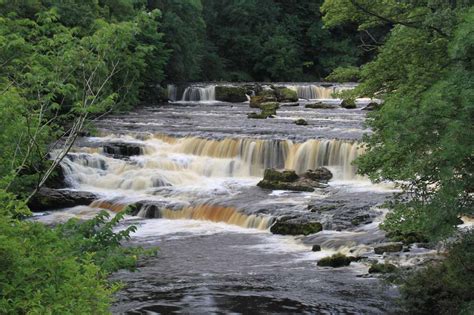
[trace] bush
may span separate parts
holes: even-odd
[[[432,265],[424,269],[414,272],[404,283],[401,288],[401,302],[406,311],[411,314],[472,314],[474,297],[474,231],[469,231],[463,238],[463,239],[452,246],[446,259],[441,263]]]
[[[1,201],[7,201],[7,212],[3,207],[0,211],[0,314],[64,314],[68,313],[81,314],[108,314],[113,294],[121,286],[107,282],[108,273],[118,269],[135,267],[138,255],[144,252],[140,249],[129,249],[121,247],[121,241],[129,239],[131,233],[136,227],[131,227],[119,232],[112,231],[124,215],[120,214],[107,222],[108,216],[104,211],[92,220],[82,223],[71,221],[54,229],[49,228],[41,224],[27,221],[20,221],[12,218],[11,213],[22,213],[24,206],[22,202],[4,197]]]

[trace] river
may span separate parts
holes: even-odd
[[[367,273],[371,260],[403,260],[403,253],[382,256],[374,254],[373,245],[387,240],[378,226],[386,212],[380,205],[395,191],[391,185],[373,185],[367,179],[357,175],[352,162],[364,150],[359,141],[366,131],[363,126],[366,112],[361,109],[366,101],[361,101],[356,109],[333,108],[327,109],[311,109],[303,107],[309,100],[300,100],[300,106],[281,106],[275,118],[262,120],[247,119],[247,113],[252,111],[247,103],[223,103],[207,99],[198,101],[189,96],[183,102],[146,106],[127,114],[111,115],[96,122],[98,136],[81,138],[62,164],[72,189],[97,193],[101,198],[88,207],[78,207],[49,214],[44,220],[60,221],[75,216],[88,218],[101,209],[120,210],[129,204],[141,205],[137,215],[127,217],[126,222],[139,226],[130,243],[146,247],[160,246],[158,256],[143,259],[135,272],[121,271],[114,274],[111,279],[122,281],[124,285],[112,309],[112,313],[135,314],[375,314],[394,312],[397,289]],[[328,187],[311,192],[267,191],[256,186],[266,168],[294,169],[299,173],[324,165],[335,174]],[[321,222],[324,230],[317,234],[305,236],[285,236],[271,234],[268,228],[282,215]],[[317,260],[338,252],[365,258],[346,267],[336,269],[316,266]],[[119,156],[123,146],[138,152],[127,157]],[[293,121],[302,117],[308,122],[308,126],[296,126]],[[194,97],[212,97],[212,91],[197,92]],[[311,247],[317,244],[323,249],[319,252],[312,252]],[[297,93],[311,96],[315,93],[303,89]],[[326,99],[326,103],[337,104],[338,100]]]

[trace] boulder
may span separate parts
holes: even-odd
[[[305,108],[316,109],[333,109],[336,107],[334,106],[329,104],[325,104],[321,102],[319,102],[317,103],[306,104],[305,107]]]
[[[279,107],[279,103],[275,102],[267,102],[260,104],[259,107],[262,111],[262,114],[267,115],[276,115],[277,112],[276,112]]]
[[[304,126],[308,125],[307,121],[303,119],[299,119],[293,122],[297,125]]]
[[[313,245],[312,247],[312,251],[314,252],[318,252],[321,251],[321,246],[319,245]]]
[[[134,156],[143,154],[142,153],[142,147],[140,144],[130,143],[125,143],[120,142],[116,143],[110,143],[103,146],[103,151],[105,154],[112,155],[116,158],[121,158]]]
[[[363,108],[361,108],[363,109],[361,110],[372,111],[380,109],[382,105],[375,102],[372,102],[368,104],[368,105]]]
[[[377,273],[382,274],[392,273],[394,272],[398,269],[397,268],[395,265],[388,263],[378,264],[380,263],[375,263],[373,264],[372,264],[368,271],[370,275],[371,274]]]
[[[250,102],[250,107],[253,108],[260,108],[260,105],[263,103],[273,102],[277,102],[277,98],[274,90],[268,89],[270,90],[263,90],[257,93],[257,95],[251,97]]]
[[[284,87],[280,88],[277,88],[276,91],[277,100],[280,102],[296,102],[298,101],[298,97],[297,92],[291,89]]]
[[[347,109],[353,109],[357,108],[356,104],[354,99],[344,99],[341,103],[341,105],[340,106]]]
[[[325,188],[328,186],[323,183],[303,176],[299,176],[293,171],[279,171],[272,169],[267,169],[265,171],[263,180],[258,183],[257,186],[265,189],[280,190],[287,190],[303,192],[313,192],[317,188]]]
[[[399,242],[394,242],[390,243],[384,243],[374,246],[374,250],[375,254],[377,254],[381,255],[384,253],[389,253],[398,252],[402,251],[403,247],[403,243]]]
[[[305,235],[314,234],[322,231],[322,227],[321,223],[314,221],[308,221],[301,219],[286,218],[282,218],[277,220],[270,229],[271,233],[275,234],[284,235]]]
[[[317,265],[323,267],[330,267],[337,268],[347,266],[349,266],[352,260],[351,258],[339,253],[333,255],[332,256],[323,258],[317,262]]]
[[[83,205],[88,205],[98,198],[96,195],[88,192],[77,191],[67,190],[60,190],[43,187],[35,195],[28,203],[28,207],[35,212],[53,210],[78,206]]]
[[[308,170],[303,176],[312,180],[326,182],[332,179],[333,175],[330,170],[324,167],[319,167],[319,168],[312,170]]]
[[[295,171],[291,170],[278,171],[274,169],[266,169],[264,173],[264,180],[273,181],[289,182],[293,182],[297,180],[299,177],[296,173]]]
[[[243,87],[233,86],[216,86],[215,91],[215,96],[216,100],[226,102],[236,103],[245,102],[247,101],[247,97],[246,94],[247,90]]]

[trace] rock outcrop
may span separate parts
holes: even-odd
[[[385,253],[389,253],[398,252],[402,251],[403,247],[403,243],[399,242],[394,242],[390,243],[384,243],[374,246],[374,250],[375,254],[377,254],[381,255]]]
[[[353,258],[344,255],[339,253],[333,255],[332,256],[323,258],[317,262],[317,265],[323,267],[330,267],[337,268],[347,266],[351,265],[350,264],[353,260]]]
[[[105,154],[111,155],[115,158],[123,158],[140,155],[142,154],[142,146],[138,144],[132,143],[117,142],[115,143],[110,143],[106,144],[103,146],[103,150]]]
[[[313,192],[317,188],[326,188],[327,176],[318,178],[313,174],[319,174],[319,169],[307,172],[299,177],[294,171],[278,171],[274,169],[267,169],[265,171],[263,180],[256,185],[264,189],[281,190],[286,190],[306,192]],[[311,174],[308,177],[307,174]]]
[[[41,211],[54,210],[73,207],[83,205],[88,205],[98,198],[95,194],[87,192],[68,190],[60,190],[48,188],[41,188],[31,200],[29,201],[28,206],[32,211],[36,212]]]

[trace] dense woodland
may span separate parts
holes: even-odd
[[[410,313],[430,314],[434,312],[449,314],[473,312],[474,256],[472,231],[461,237],[455,228],[461,215],[473,215],[474,131],[474,8],[469,0],[370,1],[366,0],[302,0],[296,1],[258,0],[13,0],[0,3],[0,313],[17,314],[107,313],[112,294],[119,287],[106,281],[108,273],[123,267],[133,268],[139,255],[152,253],[136,249],[122,249],[120,242],[127,239],[133,227],[117,234],[111,231],[121,216],[106,224],[105,214],[86,224],[72,222],[52,229],[22,220],[30,214],[26,205],[39,187],[54,179],[58,165],[79,135],[90,128],[92,120],[114,111],[125,111],[160,97],[160,88],[171,82],[208,81],[313,81],[317,80],[360,81],[358,88],[343,97],[373,96],[385,100],[381,109],[370,113],[367,124],[375,132],[366,137],[367,153],[357,161],[360,172],[376,180],[402,181],[406,193],[394,201],[383,227],[390,237],[408,242],[441,240],[450,237],[453,249],[445,262],[400,279],[403,305]]]

